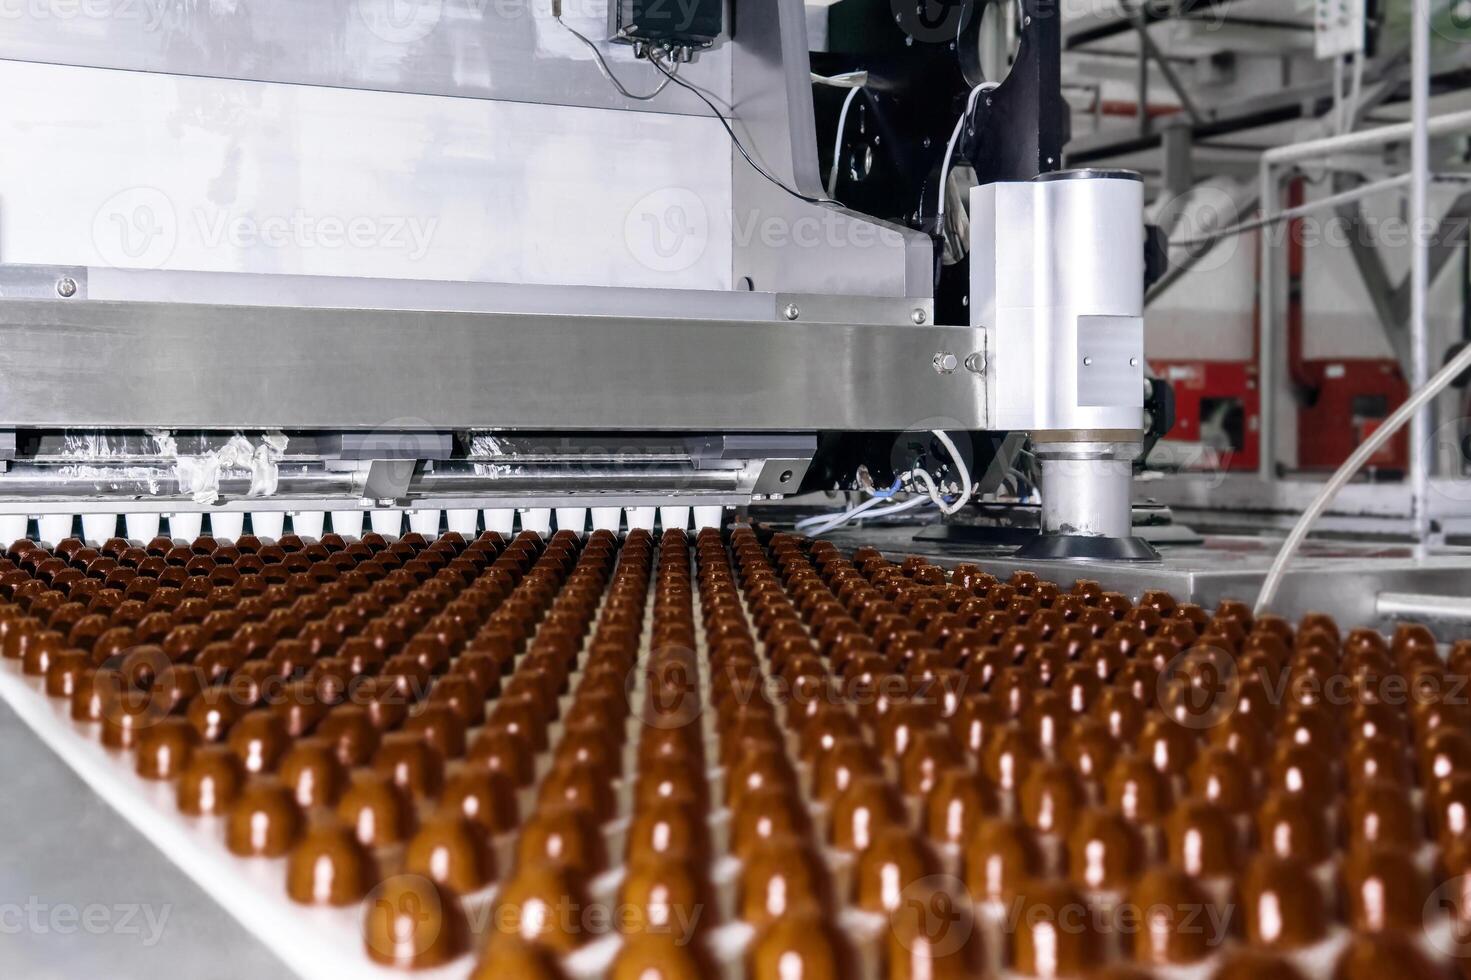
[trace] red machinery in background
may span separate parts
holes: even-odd
[[[1333,471],[1408,398],[1408,386],[1396,360],[1372,358],[1307,358],[1303,352],[1304,313],[1302,291],[1304,248],[1300,219],[1289,223],[1287,246],[1289,271],[1287,318],[1288,373],[1294,393],[1297,424],[1297,470]],[[1260,342],[1260,324],[1254,325],[1254,355],[1250,361],[1150,361],[1155,371],[1175,386],[1177,423],[1169,438],[1183,442],[1198,442],[1217,450],[1220,468],[1230,471],[1255,471],[1260,461],[1260,394],[1255,348]],[[1408,469],[1408,434],[1403,432],[1389,441],[1370,461],[1371,468],[1401,473]],[[1304,183],[1299,179],[1289,186],[1289,208],[1304,203]]]

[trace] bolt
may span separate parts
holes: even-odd
[[[987,365],[986,355],[981,352],[972,352],[965,360],[965,368],[973,374],[984,375]]]
[[[794,304],[790,304],[785,307],[783,313],[787,320],[794,321],[800,317],[800,309]]]
[[[938,374],[945,375],[953,373],[959,367],[959,361],[955,354],[947,351],[936,352],[932,360],[933,367]]]
[[[1091,356],[1085,356],[1083,360],[1083,365],[1086,367],[1092,365],[1093,361]]]
[[[1130,367],[1137,367],[1139,362],[1137,357],[1131,357],[1129,361]]]
[[[78,290],[78,286],[75,280],[70,277],[63,277],[56,283],[56,290],[59,295],[64,298],[69,298],[75,296]]]
[[[911,314],[911,320],[916,325],[922,325],[926,323],[927,319],[927,314],[925,310],[921,308],[915,308]]]

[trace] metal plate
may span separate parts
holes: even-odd
[[[7,263],[385,279],[726,290],[732,285],[730,141],[715,118],[659,113],[631,114],[579,107],[461,99],[0,61],[0,259]]]
[[[641,111],[680,111],[703,115],[707,111],[694,97],[675,87],[653,104],[622,99],[600,74],[589,50],[551,18],[551,3],[516,0],[218,0],[202,3],[167,0],[19,0],[0,8],[0,58],[153,72],[529,102],[550,102]],[[729,44],[705,53],[680,72],[724,101],[729,101]],[[597,43],[607,36],[607,0],[564,0],[563,19]],[[652,90],[655,68],[635,62],[627,45],[600,43],[601,50],[625,84],[635,92]]]
[[[922,553],[944,565],[973,561],[991,573],[1004,577],[1021,568],[1065,586],[1079,578],[1087,578],[1136,598],[1146,589],[1165,589],[1178,598],[1212,608],[1225,597],[1253,603],[1280,542],[1276,537],[1210,535],[1201,546],[1160,544],[1161,563],[1093,561],[1029,561],[1011,557],[1011,548],[943,546],[915,539],[919,526],[904,527],[863,527],[830,534],[841,548],[870,545],[895,555]],[[1310,541],[1288,570],[1274,611],[1294,620],[1311,611],[1327,612],[1346,627],[1363,625],[1391,632],[1396,620],[1378,615],[1377,599],[1380,592],[1465,596],[1471,583],[1471,550],[1450,548],[1420,559],[1408,545],[1379,545],[1358,541]],[[1471,624],[1428,623],[1443,641],[1471,637]]]
[[[791,321],[788,307],[796,307],[800,322],[905,325],[933,322],[933,299],[836,294],[787,294],[738,290],[666,289],[643,287],[550,285],[527,283],[453,282],[406,279],[207,272],[100,267],[0,264],[0,298],[205,303],[231,305],[583,315]]]
[[[208,306],[175,304],[2,300],[0,304],[0,418],[15,427],[430,429],[436,428],[747,431],[880,430],[921,428],[986,429],[985,379],[966,370],[939,376],[932,366],[935,352],[980,350],[981,332],[972,328],[888,327],[866,325]]]

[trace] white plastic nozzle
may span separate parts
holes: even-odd
[[[210,524],[212,537],[220,541],[234,541],[239,539],[243,533],[245,512],[217,512],[210,513]]]
[[[482,512],[486,530],[496,532],[509,539],[514,531],[515,513],[513,509],[507,508],[503,509],[486,509]]]
[[[135,541],[147,542],[158,536],[161,523],[161,515],[154,513],[130,513],[125,516],[125,527],[128,538]]]
[[[358,538],[362,537],[364,522],[364,510],[343,510],[330,512],[333,532],[343,537]]]
[[[437,537],[439,533],[441,511],[437,509],[430,510],[413,510],[408,512],[410,527],[412,531],[430,539]]]
[[[522,530],[528,530],[536,532],[544,538],[549,538],[552,532],[552,508],[530,508],[519,511]]]
[[[479,516],[479,511],[472,509],[451,509],[446,511],[448,530],[461,534],[467,539],[472,539],[476,536]]]
[[[169,516],[170,536],[175,539],[191,542],[202,535],[203,515],[197,512],[177,512]]]
[[[38,528],[41,541],[48,544],[53,545],[71,536],[74,514],[46,514],[38,517]]]
[[[556,522],[558,530],[570,530],[582,537],[586,532],[587,518],[588,512],[586,508],[556,508]]]
[[[98,546],[116,535],[118,513],[106,513],[102,514],[90,513],[82,515],[83,538],[89,545]]]
[[[292,517],[292,523],[293,533],[303,538],[319,539],[323,536],[325,523],[325,512],[319,511],[311,511],[309,512],[293,512]]]
[[[397,537],[402,533],[403,519],[403,512],[399,510],[387,510],[373,509],[370,516],[371,527],[374,532],[387,537]]]
[[[25,515],[0,515],[0,540],[7,546],[28,536],[29,517]]]
[[[285,511],[273,511],[263,512],[259,511],[250,513],[253,534],[260,538],[267,538],[273,541],[279,540],[284,535]]]

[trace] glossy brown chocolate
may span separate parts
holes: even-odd
[[[363,903],[363,934],[366,953],[374,962],[403,969],[424,969],[443,966],[469,950],[469,925],[459,898],[451,891],[420,875],[399,873],[379,884]]]
[[[322,822],[308,830],[290,852],[287,865],[287,893],[291,899],[302,904],[344,906],[359,902],[377,884],[378,872],[374,857],[349,827],[336,819]]]

